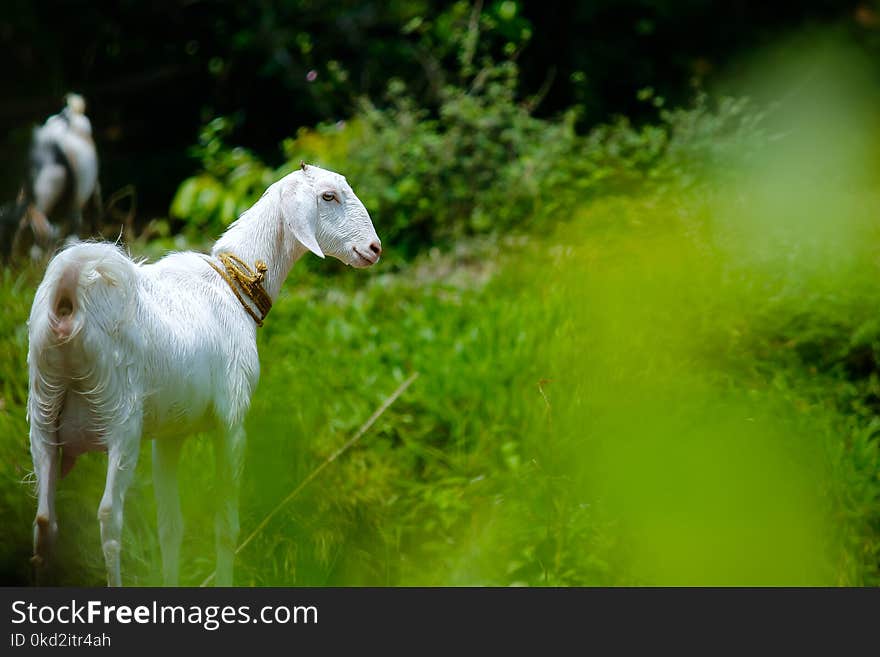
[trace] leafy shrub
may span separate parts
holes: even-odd
[[[200,132],[198,145],[191,149],[192,155],[200,160],[203,169],[201,173],[184,181],[177,191],[171,205],[171,215],[186,219],[189,229],[216,228],[230,223],[253,203],[265,189],[277,178],[278,174],[266,166],[251,152],[241,147],[229,148],[224,140],[233,127],[229,119],[219,117],[208,123]]]
[[[254,201],[268,184],[295,168],[302,159],[344,172],[372,213],[385,242],[404,255],[412,255],[422,247],[462,235],[508,231],[519,226],[567,218],[573,206],[595,195],[631,191],[652,184],[695,185],[703,172],[742,151],[742,141],[758,134],[761,117],[745,100],[723,99],[715,107],[701,94],[692,109],[667,110],[649,88],[638,93],[640,98],[660,109],[658,123],[636,127],[623,118],[579,136],[575,129],[579,108],[573,108],[552,121],[532,115],[538,99],[521,97],[516,57],[530,35],[523,27],[516,37],[500,33],[502,24],[487,13],[477,19],[459,2],[432,23],[422,20],[403,29],[419,33],[427,70],[433,72],[428,91],[421,93],[400,79],[390,79],[383,105],[361,98],[351,121],[302,130],[282,144],[285,161],[278,169],[266,165],[246,149],[225,145],[232,126],[227,119],[215,119],[204,128],[193,154],[202,162],[202,172],[180,185],[171,210],[191,227],[219,231]],[[452,73],[443,73],[453,52],[457,54]]]
[[[364,99],[353,121],[304,130],[282,144],[286,162],[274,169],[243,148],[226,146],[224,139],[232,127],[226,119],[215,119],[203,129],[197,153],[205,170],[182,183],[172,203],[172,215],[186,220],[187,227],[218,232],[252,204],[269,184],[295,169],[301,159],[344,171],[382,228],[383,240],[408,254],[437,241],[464,234],[492,233],[522,226],[527,222],[566,219],[571,207],[593,196],[631,192],[656,184],[694,185],[741,153],[743,143],[758,136],[760,116],[744,99],[723,99],[714,110],[702,95],[692,109],[661,112],[661,123],[636,128],[626,118],[594,128],[586,137],[575,133],[575,109],[557,121],[538,120],[515,102],[514,64],[493,69],[485,92],[475,96],[456,86],[446,89],[438,117],[416,103],[399,79],[389,83],[390,105],[381,108]]]

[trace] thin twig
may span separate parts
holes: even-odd
[[[464,69],[469,68],[473,61],[479,39],[480,20],[482,13],[483,0],[478,0],[473,5],[468,27],[463,46],[463,52],[461,61]]]
[[[335,451],[316,468],[281,501],[268,514],[236,549],[235,555],[239,554],[269,523],[276,514],[293,499],[329,465],[358,442],[377,420],[419,376],[419,372],[414,372],[383,402],[348,441]],[[212,581],[215,573],[211,573],[199,586],[204,587]]]
[[[120,232],[120,238],[127,233],[126,237],[128,241],[134,240],[134,217],[136,212],[137,204],[136,188],[130,184],[121,188],[112,194],[104,204],[104,215],[110,218],[113,223],[119,223],[121,227]],[[129,206],[127,212],[122,211],[116,207],[125,198],[129,199]]]
[[[556,74],[556,70],[555,66],[551,66],[541,86],[536,94],[535,94],[522,105],[529,114],[533,113],[541,103],[550,89],[555,79]]]

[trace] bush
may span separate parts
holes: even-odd
[[[171,206],[171,215],[185,219],[189,229],[215,229],[229,224],[252,204],[267,187],[279,177],[277,173],[267,167],[251,152],[241,147],[229,148],[223,139],[231,132],[233,125],[229,119],[220,117],[208,123],[200,132],[198,145],[191,149],[191,154],[200,160],[203,171],[196,176],[186,179],[177,190]]]
[[[252,203],[268,184],[294,169],[302,159],[344,172],[376,220],[385,243],[401,254],[409,257],[425,246],[471,234],[506,232],[521,226],[567,218],[572,206],[596,195],[638,190],[649,184],[697,185],[701,174],[742,151],[743,140],[759,135],[761,116],[745,100],[723,99],[715,107],[701,94],[692,108],[668,111],[650,89],[639,91],[639,98],[660,110],[657,123],[636,127],[623,118],[579,136],[574,127],[580,110],[574,107],[553,121],[532,115],[539,98],[521,98],[516,58],[529,32],[500,48],[502,56],[497,60],[498,24],[485,15],[477,25],[459,2],[432,25],[423,21],[403,29],[420,31],[426,55],[437,58],[425,68],[439,73],[429,93],[418,95],[402,80],[390,79],[383,105],[362,98],[351,120],[302,130],[282,144],[285,161],[278,169],[265,164],[247,150],[225,145],[233,124],[228,119],[215,119],[204,128],[193,154],[201,161],[202,172],[180,185],[171,210],[192,228],[218,232]],[[441,74],[450,52],[459,52],[452,75]]]

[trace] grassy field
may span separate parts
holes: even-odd
[[[876,410],[880,393],[874,357],[880,342],[877,217],[880,195],[839,189],[830,215],[826,188],[812,197],[799,187],[791,189],[792,220],[767,221],[788,192],[778,186],[772,196],[750,187],[747,196],[708,192],[606,198],[583,206],[553,232],[462,242],[450,250],[427,253],[408,265],[381,265],[367,273],[297,267],[259,336],[263,373],[248,422],[248,453],[241,508],[243,536],[356,429],[397,385],[414,371],[421,376],[363,438],[278,514],[237,559],[236,583],[242,585],[563,585],[696,584],[843,585],[880,583],[880,491]],[[4,584],[27,583],[33,511],[26,421],[25,321],[39,270],[2,271],[0,333],[0,557]],[[96,517],[107,457],[91,453],[60,484],[57,584],[100,585],[104,578]],[[199,436],[186,445],[181,472],[185,531],[182,583],[195,586],[211,573],[213,561],[211,442]],[[148,447],[145,443],[126,507],[122,579],[130,585],[155,585],[160,581]]]
[[[535,196],[535,217],[509,235],[455,240],[406,262],[400,251],[365,273],[315,260],[297,265],[259,336],[262,375],[248,421],[248,450],[241,504],[242,536],[248,535],[283,498],[342,445],[399,384],[416,371],[421,376],[354,447],[329,466],[264,528],[236,559],[236,582],[241,585],[880,585],[880,223],[880,166],[875,102],[855,82],[837,95],[822,92],[770,109],[750,138],[726,134],[705,111],[677,114],[675,135],[651,169],[627,165],[638,185],[592,183],[562,196],[579,202],[554,205]],[[0,563],[3,584],[28,583],[33,500],[26,423],[26,319],[41,268],[0,271]],[[58,495],[60,534],[54,583],[99,586],[104,578],[96,514],[107,457],[91,453],[61,483]],[[213,466],[209,440],[197,436],[184,447],[181,483],[185,522],[182,584],[197,585],[213,571]],[[149,445],[145,442],[125,512],[123,581],[132,585],[158,585],[160,568],[151,485]],[[155,257],[178,237],[168,236],[132,249]],[[376,230],[383,236],[383,217],[375,211]]]

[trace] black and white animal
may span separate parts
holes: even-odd
[[[49,117],[44,124],[34,129],[29,156],[29,168],[24,193],[28,215],[22,223],[21,229],[28,227],[33,231],[37,245],[44,248],[51,242],[71,236],[84,237],[95,232],[101,209],[101,199],[98,178],[98,158],[92,135],[91,123],[85,113],[85,101],[77,93],[66,96],[66,106],[62,111]]]

